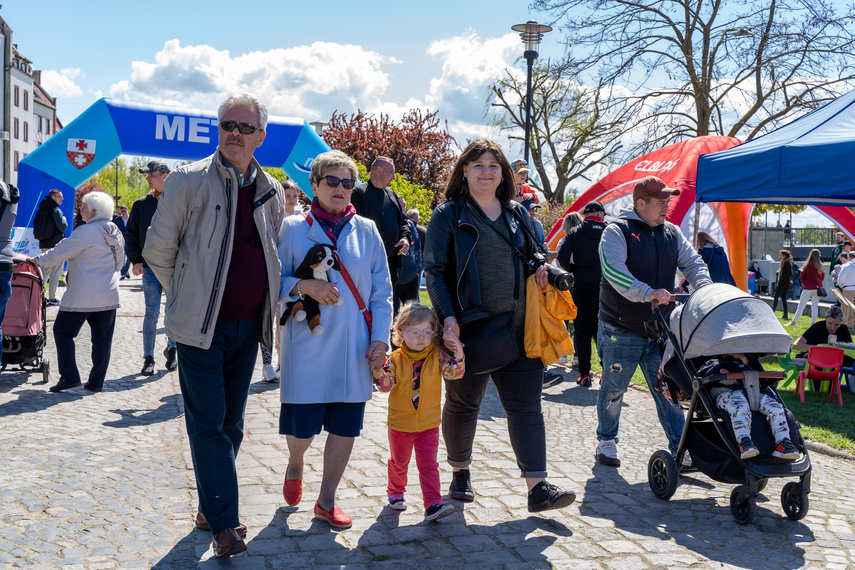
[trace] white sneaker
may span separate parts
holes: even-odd
[[[605,465],[619,467],[621,462],[618,457],[615,440],[599,441],[596,450],[596,459],[600,464]]]
[[[263,366],[262,374],[262,378],[264,381],[269,383],[276,382],[280,379],[278,374],[271,364]]]

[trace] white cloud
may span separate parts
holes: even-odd
[[[335,109],[346,110],[373,108],[380,105],[390,83],[389,75],[381,69],[382,64],[399,62],[355,45],[316,42],[307,46],[253,52],[232,56],[227,50],[218,50],[208,45],[184,46],[177,39],[168,41],[152,62],[133,61],[131,77],[110,86],[111,97],[140,101],[214,109],[230,92],[249,91],[261,97],[274,115],[296,116],[309,120],[328,119]]]
[[[41,74],[41,84],[51,97],[60,97],[65,98],[82,96],[84,91],[73,81],[78,77],[82,76],[80,69],[74,68],[67,68],[58,71],[54,70],[44,70]]]

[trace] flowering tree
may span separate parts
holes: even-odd
[[[412,183],[427,188],[435,194],[440,193],[456,158],[457,144],[435,111],[424,114],[418,109],[409,111],[398,124],[382,113],[379,117],[367,114],[360,110],[348,117],[335,111],[321,136],[331,148],[343,151],[355,160],[369,167],[377,156],[386,156],[394,161],[397,173]]]

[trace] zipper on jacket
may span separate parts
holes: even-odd
[[[221,249],[215,274],[215,280],[213,284],[211,296],[201,330],[201,334],[206,334],[211,321],[222,275],[224,262],[228,240],[230,236],[230,228],[228,223],[221,246]],[[226,179],[226,194],[227,202],[226,215],[230,221],[231,199],[231,179]]]
[[[460,286],[464,272],[465,273],[466,266],[467,267],[478,241],[480,236],[478,229],[474,225],[466,224],[470,226],[475,232],[476,236],[475,243],[467,256],[467,257],[460,275],[458,278],[456,286],[456,294],[458,302],[458,307],[462,307],[463,305],[460,298]],[[457,226],[460,227],[461,223]]]
[[[217,228],[219,216],[220,216],[221,206],[217,204],[216,208],[215,219],[215,223],[212,230],[207,247],[210,249],[213,237],[214,237]]]

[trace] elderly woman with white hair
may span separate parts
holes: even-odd
[[[117,309],[119,305],[119,274],[124,262],[124,240],[118,228],[112,221],[114,205],[110,196],[103,192],[91,192],[82,197],[81,215],[86,224],[77,228],[53,248],[32,259],[38,266],[49,267],[68,261],[67,290],[62,299],[53,327],[60,379],[49,391],[58,392],[82,385],[75,355],[75,339],[84,323],[88,321],[91,331],[91,350],[92,368],[84,388],[93,392],[101,392],[109,363]]]

